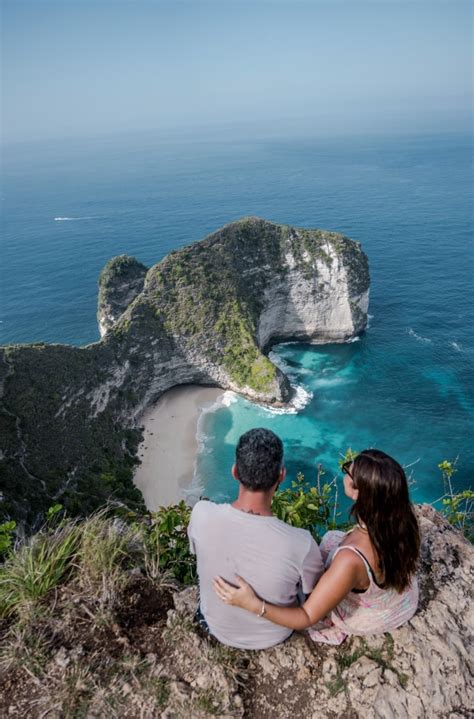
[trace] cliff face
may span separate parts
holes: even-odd
[[[315,343],[341,342],[359,333],[366,326],[369,294],[368,271],[364,256],[357,245],[343,236],[328,232],[300,230],[293,228],[284,228],[284,272],[278,277],[274,276],[264,289],[264,303],[258,325],[258,342],[260,347],[268,347],[280,338],[308,340]]]
[[[143,289],[147,268],[136,259],[123,255],[111,259],[102,270],[99,280],[98,324],[101,337],[103,337],[106,333],[135,298]]]
[[[362,331],[366,324],[369,286],[368,261],[358,244],[337,233],[292,228],[251,217],[226,226],[201,242],[172,253],[148,271],[134,259],[121,256],[108,263],[100,278],[98,318],[103,340],[83,348],[54,345],[11,346],[0,350],[0,417],[6,441],[0,463],[0,478],[6,513],[34,519],[29,510],[31,498],[40,511],[54,499],[82,510],[102,500],[114,488],[120,496],[136,497],[127,473],[117,480],[118,468],[130,469],[139,434],[135,427],[142,411],[172,386],[189,383],[206,384],[231,389],[263,402],[288,401],[291,391],[287,378],[264,354],[278,340],[296,339],[323,342],[343,341]]]

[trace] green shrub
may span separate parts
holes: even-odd
[[[0,524],[0,560],[9,553],[11,549],[13,544],[14,534],[16,527],[16,522],[12,520]]]
[[[474,490],[468,489],[444,498],[442,500],[443,507],[442,512],[446,517],[449,523],[458,528],[471,543],[474,543],[474,519],[473,515],[474,501]]]
[[[319,464],[316,487],[307,481],[302,473],[298,473],[290,488],[277,491],[273,497],[272,510],[278,518],[293,526],[309,530],[317,540],[327,531],[337,526],[337,492],[336,477],[330,482],[321,483],[321,480],[325,473],[323,469]]]
[[[144,547],[145,566],[148,574],[154,579],[160,574],[169,574],[179,582],[186,584],[192,584],[196,582],[196,566],[195,557],[190,553],[187,532],[191,510],[182,500],[179,504],[161,508],[155,513],[151,513],[151,521],[149,525],[143,525],[144,531],[143,537]]]
[[[445,460],[437,465],[441,471],[445,494],[438,500],[434,504],[441,502],[441,511],[448,521],[448,522],[461,531],[466,538],[472,543],[474,542],[474,491],[469,488],[460,492],[456,492],[453,486],[452,481],[453,476],[457,471],[456,467],[457,457],[453,462]]]

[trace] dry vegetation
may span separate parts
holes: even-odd
[[[23,717],[159,717],[167,706],[174,705],[173,716],[204,716],[219,714],[231,708],[219,705],[219,691],[190,686],[181,676],[175,655],[186,634],[199,630],[187,620],[184,625],[177,614],[167,622],[167,613],[173,606],[173,592],[180,588],[171,568],[160,570],[160,543],[155,542],[153,558],[150,543],[153,525],[127,524],[104,510],[81,522],[58,522],[56,527],[48,526],[8,557],[0,573],[0,716]],[[209,644],[206,659],[219,663],[219,672],[235,673],[231,651]]]

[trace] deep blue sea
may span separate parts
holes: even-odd
[[[416,500],[434,500],[443,493],[436,464],[444,459],[457,460],[456,486],[470,486],[474,465],[473,326],[473,209],[472,138],[460,134],[406,137],[261,139],[161,137],[146,135],[10,146],[3,150],[2,195],[1,343],[43,341],[82,345],[99,339],[96,322],[97,276],[109,257],[127,252],[150,266],[171,250],[200,239],[220,226],[247,214],[278,222],[340,231],[361,242],[369,256],[372,281],[369,330],[355,343],[327,346],[283,345],[275,350],[290,369],[293,383],[307,392],[308,402],[298,414],[276,414],[241,399],[203,417],[198,474],[209,496],[224,500],[235,492],[230,473],[237,436],[252,426],[269,426],[284,439],[289,478],[301,471],[313,479],[317,462],[325,464],[330,478],[344,449],[377,446],[399,459],[411,476]]]

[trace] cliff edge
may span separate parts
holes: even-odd
[[[22,611],[0,624],[2,671],[0,675],[0,716],[11,717],[68,717],[109,718],[115,717],[177,719],[218,717],[257,719],[459,719],[471,717],[474,697],[470,660],[473,635],[472,598],[473,547],[430,506],[416,507],[422,534],[420,572],[420,607],[410,622],[389,634],[349,638],[339,647],[311,643],[304,634],[295,633],[284,643],[263,651],[236,651],[209,638],[196,623],[197,588],[175,589],[140,552],[136,525],[132,532],[115,518],[93,517],[78,524],[81,549],[60,583],[38,601],[22,605]],[[16,576],[26,564],[16,561]]]

